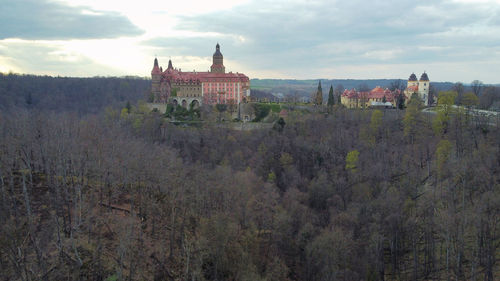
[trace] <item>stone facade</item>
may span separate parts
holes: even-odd
[[[248,77],[241,73],[226,73],[223,63],[223,56],[220,50],[220,45],[217,43],[215,52],[213,55],[213,62],[210,72],[183,72],[179,69],[174,68],[170,59],[167,68],[164,72],[159,66],[156,57],[153,69],[151,73],[152,77],[152,90],[153,98],[155,103],[164,103],[171,102],[187,106],[193,103],[197,103],[198,105],[205,104],[233,103],[237,104],[248,100],[250,95],[250,82]]]

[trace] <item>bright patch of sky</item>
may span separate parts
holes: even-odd
[[[209,69],[215,44],[220,43],[227,71],[243,72],[251,78],[294,78],[298,79],[337,78],[367,79],[374,78],[406,78],[413,72],[419,74],[426,70],[432,81],[469,82],[476,79],[489,83],[500,83],[496,69],[500,64],[500,0],[411,0],[377,1],[355,0],[346,1],[318,0],[223,0],[203,1],[195,0],[171,1],[144,0],[138,1],[106,0],[3,0],[0,20],[0,71],[68,76],[125,75],[149,76],[153,60],[156,55],[163,67],[171,58],[175,67],[188,71],[205,71]]]

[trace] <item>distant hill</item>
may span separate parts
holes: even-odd
[[[311,80],[279,79],[251,79],[251,90],[259,90],[259,92],[276,93],[283,93],[284,95],[297,94],[300,96],[309,96],[317,87],[319,79]],[[368,79],[364,80],[360,79],[321,79],[322,86],[324,92],[328,90],[331,84],[334,88],[340,85],[346,89],[359,88],[362,86],[366,86],[371,89],[377,86],[385,88],[390,86],[392,82],[400,80],[406,84],[406,80],[396,79]],[[454,83],[448,82],[431,82],[432,86],[438,91],[451,89]]]
[[[42,110],[76,112],[80,114],[95,113],[101,112],[107,106],[122,107],[128,102],[134,103],[141,99],[147,99],[151,86],[151,79],[136,77],[100,77],[80,78],[9,74],[0,73],[0,109],[27,108]],[[283,96],[292,95],[299,97],[310,97],[311,93],[317,89],[318,79],[301,80],[289,79],[251,79],[251,93],[252,97],[273,99],[281,93]],[[399,80],[405,85],[407,80],[393,79],[321,79],[325,99],[331,84],[334,88],[340,85],[345,89],[366,87],[370,89],[377,86],[388,87],[395,81]],[[499,105],[494,108],[500,107],[500,89],[496,89],[485,96],[480,96],[480,103],[484,108],[488,108],[498,100]],[[436,91],[450,90],[454,84],[450,82],[430,82]],[[471,87],[465,84],[465,91],[471,91]]]

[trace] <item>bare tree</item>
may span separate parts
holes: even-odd
[[[471,87],[474,94],[479,97],[481,94],[484,86],[482,82],[478,80],[475,80],[471,82]]]
[[[458,82],[453,85],[452,90],[456,92],[457,93],[457,97],[455,101],[455,102],[457,105],[461,104],[462,99],[465,92],[465,88],[463,84],[460,82]]]
[[[406,81],[401,79],[396,79],[398,80],[395,80],[390,83],[389,90],[393,91],[397,91],[398,90],[403,91],[405,90],[407,85],[406,86]]]

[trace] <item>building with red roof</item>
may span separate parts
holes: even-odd
[[[399,90],[391,91],[386,88],[384,89],[378,86],[373,89],[369,91],[358,91],[355,89],[348,90],[347,88],[342,94],[341,97],[341,103],[348,108],[366,108],[374,104],[390,102],[392,106],[396,107],[397,97],[401,94]]]
[[[224,104],[233,103],[237,104],[248,99],[250,92],[250,82],[248,77],[241,73],[225,72],[225,68],[223,64],[223,56],[220,50],[220,46],[217,42],[215,53],[213,55],[213,63],[209,72],[183,72],[179,69],[174,68],[170,59],[166,70],[162,71],[158,64],[158,60],[155,57],[153,69],[151,73],[152,77],[152,94],[155,103],[165,103],[170,102],[181,105],[185,107],[189,105],[196,107],[202,104]]]
[[[410,100],[410,99],[413,94],[417,94],[423,101],[424,105],[428,105],[430,81],[426,72],[424,72],[418,80],[417,77],[414,73],[411,74],[408,80],[406,89],[402,92],[398,89],[391,91],[386,88],[384,89],[378,86],[370,91],[357,91],[356,89],[346,90],[341,94],[341,103],[348,108],[364,108],[372,106],[382,106],[387,107],[389,102],[394,107],[398,107],[398,100],[405,103]]]

